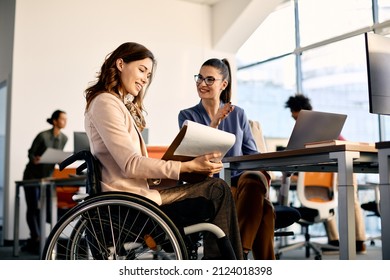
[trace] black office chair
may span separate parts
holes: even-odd
[[[297,222],[301,219],[301,215],[299,211],[296,209],[292,207],[281,205],[276,204],[274,207],[276,216],[275,223],[275,237],[280,236],[289,236],[294,235],[294,231],[286,231],[287,228]]]
[[[284,252],[301,248],[305,248],[305,254],[306,258],[310,258],[310,250],[314,251],[316,260],[322,259],[322,249],[331,249],[336,250],[338,247],[311,241],[311,235],[309,231],[309,227],[317,223],[322,223],[335,215],[335,209],[337,206],[337,192],[334,175],[333,173],[309,172],[300,172],[298,176],[297,189],[298,197],[302,207],[297,207],[296,210],[299,211],[301,218],[297,223],[301,226],[304,237],[304,240],[300,242],[289,244],[277,248],[276,253],[277,260],[281,257]]]

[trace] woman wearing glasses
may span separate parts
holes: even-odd
[[[223,166],[221,162],[211,162],[221,154],[209,154],[198,157],[188,162],[168,161],[148,157],[146,146],[141,134],[145,126],[144,109],[143,101],[147,90],[152,80],[156,63],[153,53],[145,47],[137,43],[129,42],[121,45],[108,56],[102,66],[96,82],[86,89],[85,129],[94,155],[100,162],[102,166],[102,191],[124,191],[138,194],[146,197],[161,205],[168,204],[189,198],[202,197],[212,201],[215,211],[215,216],[209,221],[220,227],[230,239],[237,258],[243,258],[235,205],[228,185],[222,179],[212,178],[212,174],[219,173]],[[208,174],[207,179],[198,183],[174,186],[170,188],[164,188],[163,184],[151,185],[159,180],[147,180],[155,178],[179,180],[179,175],[184,172]],[[218,249],[215,237],[210,234],[204,236],[204,255],[206,259],[217,259],[222,257]]]
[[[200,98],[200,102],[193,107],[180,111],[178,118],[180,127],[183,125],[184,121],[189,120],[213,127],[236,135],[236,141],[234,145],[228,152],[225,157],[255,154],[259,153],[252,135],[247,117],[243,109],[237,106],[232,106],[230,102],[231,98],[231,76],[230,65],[226,59],[221,60],[214,58],[204,62],[200,69],[199,74],[195,75],[195,80],[198,94]],[[274,231],[275,217],[273,205],[269,199],[269,182],[270,178],[266,172],[254,171],[247,171],[233,173],[231,190],[235,199],[244,255],[245,259],[251,250],[254,259],[259,259],[270,260],[275,259],[274,250]]]

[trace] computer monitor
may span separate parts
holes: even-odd
[[[369,112],[375,114],[390,115],[390,38],[380,35],[372,33],[365,33],[366,60],[367,64],[368,85],[369,101]]]
[[[76,153],[83,150],[90,150],[89,140],[87,135],[86,132],[74,132],[74,153]]]

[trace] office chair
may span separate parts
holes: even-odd
[[[305,254],[306,258],[310,258],[310,251],[313,250],[315,254],[315,259],[318,260],[322,259],[322,248],[335,249],[339,248],[331,245],[314,242],[311,241],[311,235],[309,231],[310,226],[318,223],[322,223],[331,218],[335,215],[335,209],[337,206],[337,192],[335,178],[334,174],[325,172],[300,172],[298,176],[297,187],[297,196],[302,206],[295,208],[299,211],[301,218],[298,222],[302,229],[305,239],[304,241],[291,244],[277,248],[276,255],[278,260],[284,252],[300,248],[305,248]]]
[[[278,204],[274,204],[275,214],[276,214],[275,225],[275,231],[274,233],[275,237],[288,236],[294,235],[294,232],[290,231],[286,231],[287,228],[296,222],[300,220],[300,213],[295,208],[283,205]],[[258,149],[262,153],[267,152],[267,148],[260,123],[257,121],[249,120],[250,128]],[[272,174],[273,173],[269,172],[271,177],[272,179]]]

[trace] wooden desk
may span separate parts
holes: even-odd
[[[376,148],[372,146],[362,145],[354,145],[346,144],[344,145],[331,146],[316,148],[310,148],[286,151],[280,151],[253,155],[224,158],[224,166],[223,175],[226,181],[230,184],[231,170],[259,170],[276,171],[297,172],[301,171],[324,172],[338,172],[338,190],[339,194],[338,198],[339,218],[340,250],[340,259],[356,259],[354,203],[353,173],[378,173],[378,157]]]
[[[390,260],[390,174],[389,170],[390,166],[390,142],[379,142],[375,144],[378,150],[379,170],[379,181],[380,199],[379,206],[380,204],[381,222],[381,233],[382,249],[382,253],[383,259]]]
[[[15,189],[14,230],[14,238],[13,255],[17,257],[19,254],[19,230],[20,196],[20,187],[40,187],[40,226],[41,230],[40,243],[40,252],[44,251],[43,250],[46,239],[45,229],[46,227],[46,206],[46,191],[48,188],[52,203],[51,218],[50,216],[51,225],[51,229],[55,224],[57,220],[57,198],[55,188],[58,186],[64,187],[67,186],[75,187],[73,186],[85,186],[85,176],[75,176],[77,177],[61,178],[48,178],[18,181],[15,182],[16,190]]]

